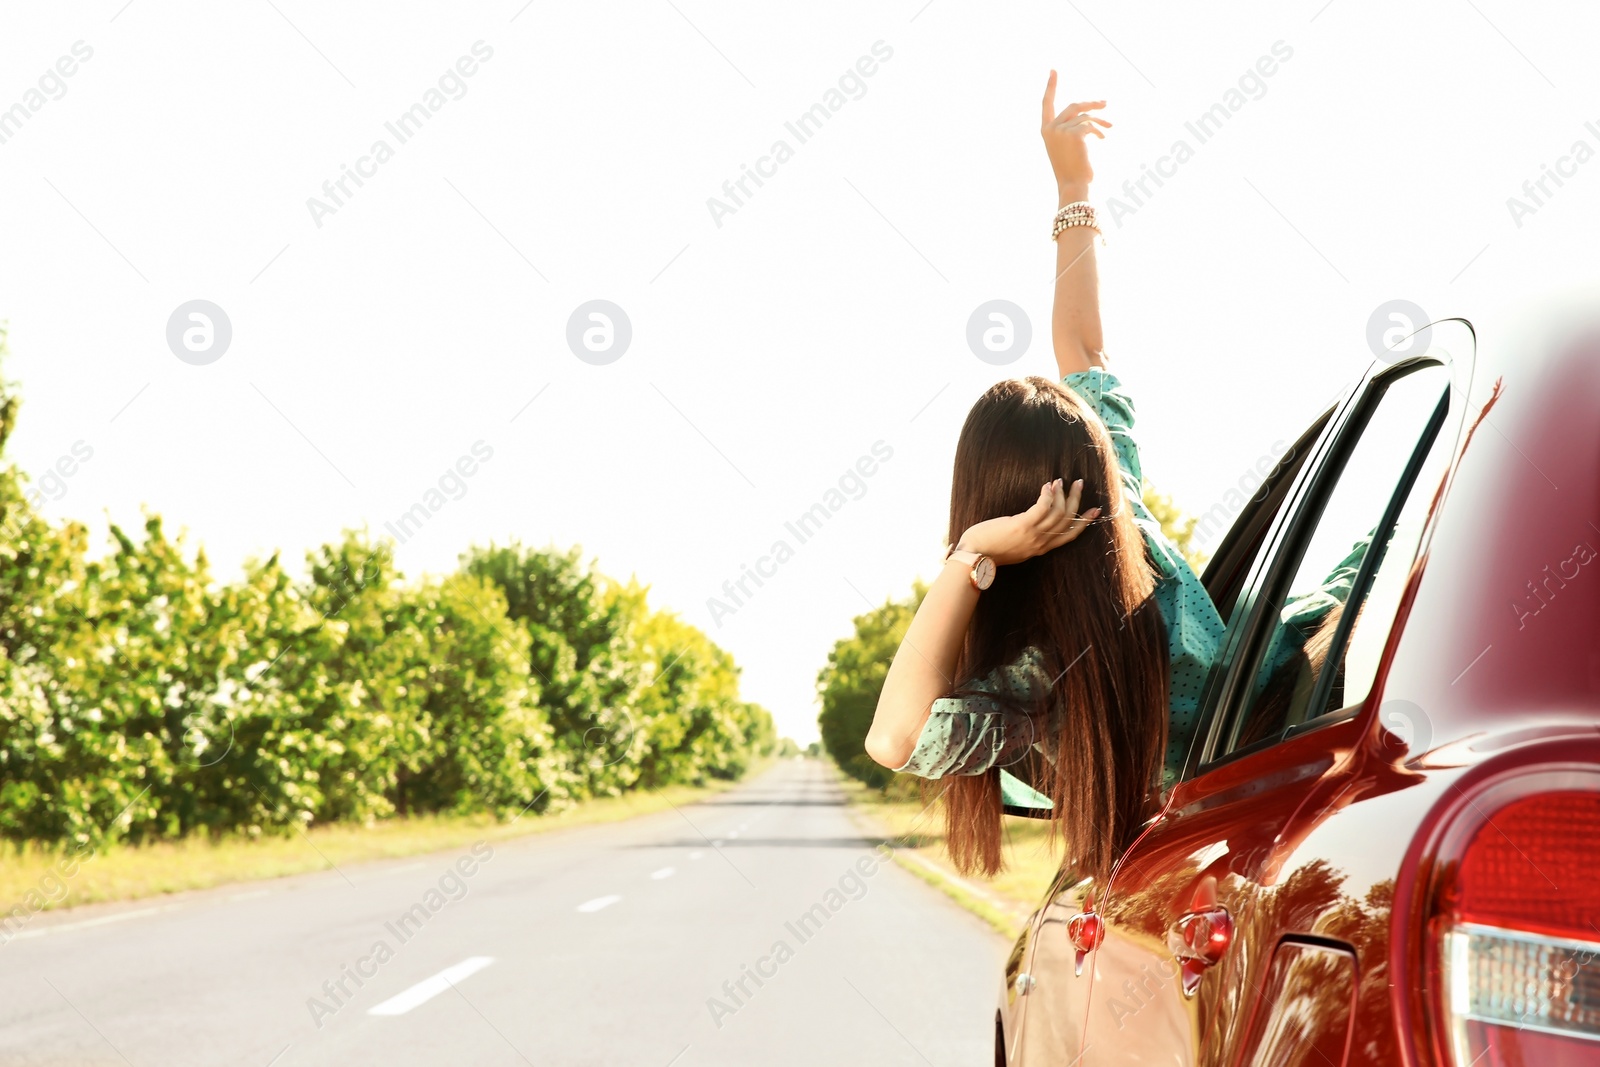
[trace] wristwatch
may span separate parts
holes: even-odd
[[[970,566],[969,579],[973,587],[980,591],[986,590],[992,585],[996,572],[996,566],[990,557],[977,552],[957,550],[955,546],[951,546],[946,555],[946,563],[954,561]]]

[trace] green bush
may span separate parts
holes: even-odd
[[[737,775],[778,745],[768,712],[738,698],[738,667],[702,631],[648,605],[644,588],[612,582],[572,549],[473,548],[452,575],[410,582],[396,570],[389,546],[354,531],[308,555],[305,579],[291,576],[276,557],[247,563],[236,581],[216,581],[204,555],[167,536],[158,516],[147,516],[141,537],[111,526],[111,552],[91,560],[84,526],[46,522],[28,498],[26,476],[11,466],[0,469],[0,838],[41,842],[170,839],[192,834],[261,833],[336,821],[367,822],[397,814],[543,811],[594,796]],[[0,455],[16,421],[16,392],[0,381]]]

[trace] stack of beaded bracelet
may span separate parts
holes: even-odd
[[[1051,239],[1056,241],[1065,229],[1080,226],[1087,226],[1103,237],[1103,233],[1098,227],[1094,208],[1088,201],[1077,201],[1063,206],[1055,216],[1052,230]]]

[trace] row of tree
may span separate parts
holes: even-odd
[[[253,834],[318,823],[433,812],[538,813],[589,797],[737,775],[778,744],[768,712],[740,699],[734,660],[698,629],[648,605],[643,587],[610,581],[573,551],[506,546],[473,549],[448,576],[407,581],[397,570],[388,544],[355,532],[310,554],[308,575],[292,575],[277,557],[246,564],[237,580],[218,581],[202,551],[190,552],[151,516],[137,536],[113,525],[111,552],[92,559],[82,524],[48,522],[29,499],[25,476],[9,464],[0,470],[0,838],[35,841],[149,840],[235,831]],[[0,382],[0,457],[15,423],[18,396]]]

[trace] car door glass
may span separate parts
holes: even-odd
[[[1256,667],[1225,752],[1272,740],[1329,712],[1361,702],[1369,691],[1434,489],[1419,475],[1418,462],[1429,453],[1448,401],[1449,373],[1436,362],[1401,367],[1372,381],[1358,437],[1346,451],[1330,491],[1308,498],[1323,501],[1313,523],[1301,522],[1285,548],[1299,557],[1280,572],[1293,575],[1268,593],[1276,607],[1271,626],[1257,649]],[[1429,475],[1436,481],[1438,472],[1430,461]]]

